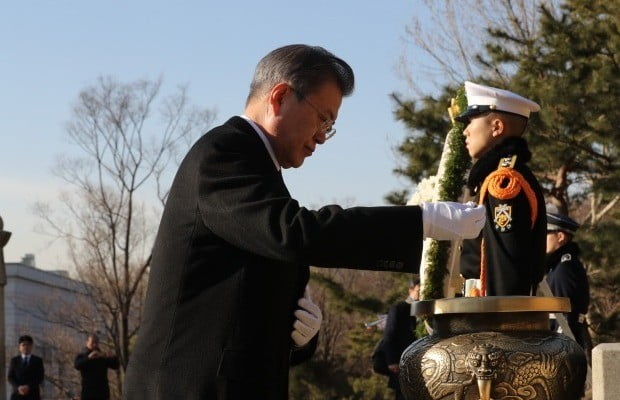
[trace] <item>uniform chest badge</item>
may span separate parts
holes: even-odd
[[[509,231],[512,227],[512,206],[505,204],[500,204],[494,208],[494,219],[495,229],[501,232],[505,232]]]
[[[572,257],[570,253],[565,253],[567,254],[563,254],[561,258],[561,262],[564,262],[571,261]]]

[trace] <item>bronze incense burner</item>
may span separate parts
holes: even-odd
[[[549,313],[570,311],[570,304],[567,298],[518,296],[498,296],[494,297],[467,297],[414,302],[411,314],[426,317],[433,330],[432,334],[416,341],[405,350],[401,358],[399,377],[403,394],[407,400],[578,400],[582,395],[587,369],[585,353],[575,341],[563,335],[549,331]]]

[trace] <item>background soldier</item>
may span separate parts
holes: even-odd
[[[571,312],[566,315],[568,323],[575,339],[584,349],[589,363],[591,364],[591,356],[592,342],[588,331],[586,319],[589,303],[589,286],[587,274],[579,258],[580,249],[577,243],[573,241],[573,236],[580,225],[569,217],[558,213],[556,209],[550,206],[547,213],[547,253],[546,264],[548,269],[547,278],[548,283],[554,295],[560,297],[566,297],[570,299],[571,307]],[[551,323],[552,330],[559,330],[556,320],[552,318]]]

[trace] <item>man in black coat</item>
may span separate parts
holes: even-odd
[[[8,380],[12,387],[11,400],[40,400],[40,386],[44,379],[44,368],[42,358],[32,354],[33,344],[33,340],[31,336],[27,335],[19,336],[19,347],[20,355],[12,358],[10,364],[8,374]]]
[[[544,275],[546,222],[543,192],[537,180],[527,165],[531,157],[526,141],[522,138],[531,112],[538,111],[540,107],[535,102],[509,91],[465,81],[468,108],[454,119],[467,125],[464,131],[468,152],[475,161],[469,173],[467,185],[480,204],[485,205],[487,217],[485,226],[479,238],[463,241],[460,267],[462,276],[468,279],[482,279],[484,295],[500,296],[509,295],[534,295],[538,284]]]
[[[398,375],[400,371],[399,366],[401,356],[403,352],[416,338],[416,318],[411,315],[411,306],[412,302],[419,300],[420,283],[417,279],[411,281],[408,290],[408,297],[404,300],[392,305],[389,310],[383,337],[383,347],[390,372],[388,383],[388,387],[394,390],[396,400],[404,400],[403,394],[401,393]]]
[[[358,207],[347,209],[332,204],[315,211],[302,207],[291,197],[281,175],[281,168],[297,167],[335,133],[334,125],[342,99],[353,91],[353,72],[345,62],[322,48],[303,45],[290,45],[274,50],[257,64],[243,116],[232,118],[201,137],[182,161],[172,185],[155,242],[142,323],[136,346],[130,358],[124,388],[124,398],[128,400],[182,399],[186,400],[261,399],[288,399],[288,368],[308,358],[316,337],[307,344],[297,339],[300,299],[309,280],[309,265],[408,272],[418,269],[423,235],[448,240],[462,236],[475,237],[485,221],[482,208],[453,203],[428,203],[420,207]]]
[[[99,337],[93,333],[87,336],[86,347],[76,356],[74,364],[75,368],[80,371],[82,381],[81,400],[106,400],[110,398],[109,384],[108,379],[108,369],[118,369],[120,365],[118,357],[110,354],[106,354],[101,351],[99,347]]]
[[[568,324],[576,341],[585,351],[589,363],[591,359],[592,344],[587,325],[586,316],[588,311],[590,294],[587,273],[579,258],[580,249],[577,243],[573,241],[574,235],[579,227],[578,223],[566,215],[561,214],[554,208],[548,206],[547,219],[547,281],[554,296],[570,298],[571,310],[566,316]],[[551,329],[559,330],[556,320],[552,319]]]

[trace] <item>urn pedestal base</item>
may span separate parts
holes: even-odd
[[[401,357],[399,378],[402,392],[407,400],[578,400],[582,394],[587,369],[585,355],[580,346],[569,337],[549,331],[548,312],[567,312],[570,308],[567,298],[513,297],[459,298],[417,302],[412,305],[412,312],[418,316],[427,316],[434,333],[415,342],[406,349]]]

